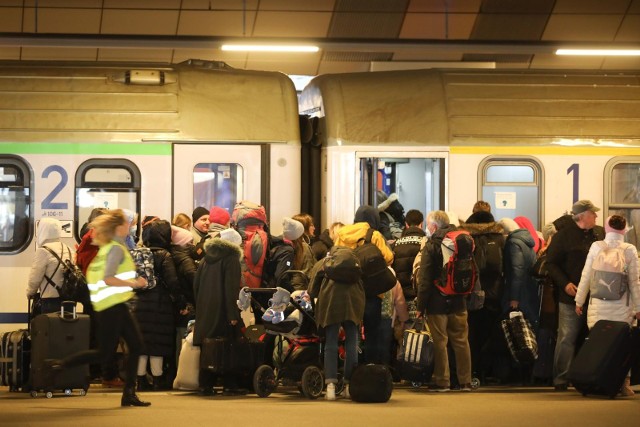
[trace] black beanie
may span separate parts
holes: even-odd
[[[192,214],[192,220],[194,224],[200,217],[206,215],[208,218],[209,214],[209,210],[203,207],[199,207],[195,208]]]

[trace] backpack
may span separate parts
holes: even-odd
[[[627,269],[623,246],[613,247],[609,247],[604,241],[597,241],[596,244],[601,248],[600,252],[596,255],[593,261],[590,282],[590,291],[591,297],[606,300],[619,300],[627,289]]]
[[[356,283],[360,280],[362,273],[359,260],[354,251],[349,248],[340,246],[333,246],[327,256],[322,260],[324,275],[335,282],[346,283]]]
[[[358,259],[362,270],[362,280],[366,297],[369,297],[381,294],[393,288],[396,283],[396,278],[393,272],[388,268],[385,260],[379,248],[371,242],[374,230],[369,228],[364,239],[360,239],[358,242],[363,241],[363,243],[356,247],[353,251]]]
[[[473,290],[476,282],[477,274],[477,267],[473,257],[475,246],[474,241],[469,232],[462,230],[450,231],[446,233],[441,243],[441,247],[443,258],[443,266],[440,278],[434,283],[443,295],[469,295]]]
[[[64,260],[50,248],[46,246],[42,246],[48,251],[57,259],[62,270],[63,274],[63,280],[61,285],[56,285],[49,277],[45,276],[46,280],[53,286],[54,286],[63,300],[74,301],[78,301],[82,299],[83,291],[87,289],[87,282],[85,277],[81,270],[71,261],[71,253],[69,248],[67,246],[67,250],[69,253],[69,259]],[[64,245],[62,250],[64,251]]]
[[[242,245],[243,257],[241,263],[242,270],[241,287],[247,286],[251,288],[258,288],[262,285],[264,265],[270,248],[268,228],[267,225],[266,212],[264,207],[248,201],[241,201],[235,205],[231,218],[231,222],[242,237]]]
[[[147,247],[137,247],[129,251],[133,259],[136,269],[137,276],[144,277],[147,281],[147,286],[143,289],[153,289],[157,284],[154,267],[154,259],[152,251]]]

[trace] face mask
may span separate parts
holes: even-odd
[[[137,226],[131,226],[129,230],[129,232],[131,235],[135,235],[137,230]]]

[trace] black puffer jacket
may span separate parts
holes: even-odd
[[[177,301],[184,309],[184,302],[179,291],[179,283],[173,260],[167,249],[170,245],[171,233],[170,224],[166,221],[155,221],[146,227],[143,232],[143,243],[152,250],[154,261],[154,274],[156,278],[156,287],[150,290],[137,291],[137,300],[134,307],[134,314],[139,324],[144,340],[144,347],[142,354],[154,356],[170,356],[174,354],[175,343],[174,298],[181,301]]]
[[[420,250],[421,243],[425,233],[420,227],[412,226],[403,231],[401,237],[395,241],[393,248],[394,256],[393,268],[397,278],[400,282],[404,293],[405,300],[410,301],[416,297],[416,293],[412,286],[411,279],[414,260]]]
[[[316,260],[320,260],[324,258],[333,246],[333,241],[330,236],[328,229],[325,229],[320,235],[318,239],[311,244],[311,248],[314,256]]]

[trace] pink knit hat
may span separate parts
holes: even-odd
[[[613,215],[608,217],[604,224],[605,232],[608,233],[610,232],[615,233],[622,235],[625,235],[627,231],[626,222],[623,216],[617,215]]]
[[[188,231],[182,228],[172,225],[171,228],[171,243],[178,246],[185,246],[193,242],[193,235]]]

